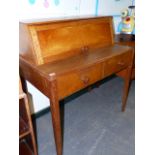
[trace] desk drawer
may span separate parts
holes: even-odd
[[[118,56],[113,57],[109,59],[105,62],[105,70],[104,75],[107,76],[111,74],[115,73],[125,68],[130,64],[131,64],[132,58],[132,52],[126,52],[128,53],[124,53]]]
[[[72,94],[73,93],[81,89],[86,87],[91,84],[92,84],[97,81],[101,79],[101,64],[96,64],[92,66],[84,69],[78,70],[58,76],[57,81],[58,81],[58,85],[59,99],[61,99]]]

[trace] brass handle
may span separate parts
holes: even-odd
[[[83,53],[88,52],[89,48],[88,46],[83,46],[81,49],[82,54]]]
[[[83,46],[81,49],[82,54],[83,53],[85,52],[85,48]]]
[[[125,65],[125,62],[121,61],[120,60],[117,64],[122,66]]]
[[[88,78],[90,77],[84,76],[86,77],[82,77],[81,79],[86,86],[88,84],[90,79]]]
[[[88,46],[84,46],[86,52],[87,50],[88,52],[89,48]]]

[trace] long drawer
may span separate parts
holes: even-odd
[[[88,85],[92,84],[101,79],[101,64],[94,64],[94,65],[80,70],[76,70],[66,74],[58,76],[57,80],[58,84],[59,99],[61,99],[72,94],[77,91],[88,86]]]
[[[131,64],[132,60],[132,52],[129,51],[129,52],[124,53],[120,55],[115,56],[107,60],[106,61],[104,65],[104,76],[108,76],[114,73],[118,72],[123,69],[127,67],[127,66]]]

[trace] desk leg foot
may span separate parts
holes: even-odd
[[[57,155],[62,155],[62,145],[63,147],[62,142],[63,144],[62,139],[61,125],[60,112],[60,104],[58,100],[57,89],[57,85],[56,81],[52,81],[54,82],[51,82],[51,86],[50,90],[51,88],[50,99],[50,107],[52,119],[53,127],[55,142],[56,147]]]
[[[126,108],[127,99],[130,85],[130,83],[131,79],[130,81],[131,77],[132,67],[128,67],[125,71],[126,73],[123,79],[124,79],[124,86],[123,90],[122,103],[122,112],[124,112]]]

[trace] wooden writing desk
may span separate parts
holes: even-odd
[[[125,109],[128,92],[131,73],[133,55],[132,48],[126,46],[114,45],[112,17],[91,17],[93,18],[60,20],[36,23],[20,23],[20,75],[31,83],[50,99],[50,103],[54,133],[57,153],[57,155],[62,155],[62,136],[61,132],[60,109],[59,100],[60,100],[102,79],[108,76],[124,70],[125,74],[123,95],[122,100],[122,111],[126,110]]]

